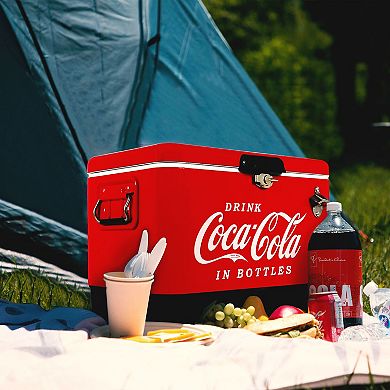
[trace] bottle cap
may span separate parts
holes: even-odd
[[[342,211],[342,204],[339,202],[328,202],[327,205],[327,211]]]
[[[363,289],[363,291],[366,296],[370,296],[373,293],[378,290],[378,286],[374,281],[370,281]]]

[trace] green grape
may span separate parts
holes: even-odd
[[[231,303],[226,304],[222,303],[219,303],[212,305],[206,313],[204,319],[207,321],[206,324],[215,325],[222,328],[244,328],[247,324],[251,324],[260,321],[254,316],[255,310],[254,306],[250,306],[247,308],[233,307],[235,306]]]
[[[237,321],[240,325],[245,324],[245,321],[243,316],[241,315],[242,316],[238,317]]]
[[[224,321],[216,321],[215,324],[217,326],[223,328],[224,326]]]
[[[254,315],[255,311],[255,310],[254,306],[250,306],[247,308],[247,312],[252,316]]]
[[[215,314],[215,319],[218,321],[223,321],[225,318],[225,313],[222,311],[217,311]]]
[[[243,313],[243,319],[246,321],[244,322],[248,322],[252,317],[247,311],[244,315]]]
[[[230,316],[233,313],[234,309],[234,305],[231,303],[229,303],[225,306],[224,311],[225,314]]]
[[[226,316],[224,320],[224,326],[227,328],[232,328],[234,324],[234,322],[231,317],[227,316]]]

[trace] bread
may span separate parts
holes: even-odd
[[[321,338],[322,334],[319,329],[319,323],[312,314],[306,313],[299,314],[294,314],[290,316],[273,320],[263,321],[258,321],[245,327],[248,330],[260,335],[280,337],[289,337],[293,338],[298,337],[309,338]]]

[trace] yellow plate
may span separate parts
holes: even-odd
[[[213,335],[209,332],[192,325],[167,322],[145,322],[144,336],[138,336],[134,338],[126,338],[129,340],[156,345],[163,345],[182,344],[190,342],[205,345],[207,345],[213,342]],[[109,325],[94,328],[90,334],[90,338],[107,337],[111,337],[109,331]]]

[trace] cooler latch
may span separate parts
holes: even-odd
[[[267,189],[271,187],[273,183],[279,181],[273,177],[279,176],[286,171],[282,160],[276,157],[259,156],[251,155],[247,155],[245,154],[241,156],[240,161],[239,171],[245,174],[252,174],[252,183],[258,187],[262,189]]]
[[[266,189],[271,187],[274,181],[275,182],[279,180],[275,179],[274,179],[272,175],[268,174],[260,173],[262,174],[254,175],[253,176],[253,183],[260,188]]]

